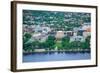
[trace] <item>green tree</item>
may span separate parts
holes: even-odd
[[[23,42],[25,43],[32,37],[30,33],[26,33],[23,37]]]
[[[70,42],[69,47],[69,48],[73,50],[77,49],[81,49],[81,42],[79,41],[72,41],[74,42]]]
[[[83,50],[84,49],[90,49],[90,38],[92,37],[88,36],[85,40],[86,41],[81,44]]]
[[[28,51],[32,50],[32,43],[27,43],[25,44],[24,42],[23,47],[24,51]]]
[[[55,37],[53,36],[48,36],[48,39],[46,41],[46,47],[48,47],[50,49],[54,49],[55,41]]]
[[[70,42],[70,37],[64,37],[63,39],[62,37],[62,41],[61,45],[62,43],[62,48],[65,49],[69,49],[70,48],[70,44],[69,40]]]
[[[29,51],[33,49],[31,49],[32,45],[31,43],[27,43],[31,37],[31,34],[27,33],[23,36],[23,48],[25,51]]]
[[[23,36],[26,38],[31,38],[31,34],[29,33],[27,33]]]

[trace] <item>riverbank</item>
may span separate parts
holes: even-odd
[[[37,50],[33,51],[23,51],[23,55],[24,54],[37,53],[46,53],[44,54],[49,53],[56,53],[54,52],[61,53],[86,53],[84,52],[89,53],[90,53],[90,49],[71,49],[69,50],[47,50],[35,51]]]

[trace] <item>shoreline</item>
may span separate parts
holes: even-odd
[[[88,53],[92,52],[88,49],[83,49],[85,50],[55,50],[43,51],[29,51],[31,52],[27,51],[23,51],[23,54],[27,54],[38,53],[46,53],[44,54],[49,53],[56,53],[54,52],[61,53]]]

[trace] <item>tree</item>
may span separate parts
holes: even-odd
[[[82,46],[82,49],[90,49],[90,38],[92,37],[88,36],[85,41],[86,42],[83,42],[81,46]]]
[[[81,49],[82,47],[82,42],[78,41],[74,41],[70,44],[72,44],[72,49]]]
[[[64,37],[63,36],[62,41],[61,45],[62,43],[62,48],[65,49],[69,49],[70,48],[70,44],[69,40],[70,42],[70,37]]]
[[[48,47],[50,49],[54,49],[55,41],[55,37],[53,36],[48,36],[48,38],[45,43],[46,43],[46,47]]]
[[[26,33],[24,36],[24,37],[29,38],[31,38],[31,34],[30,33]]]
[[[25,43],[32,37],[30,33],[26,33],[23,37],[23,42]]]
[[[48,40],[50,40],[54,41],[55,39],[55,37],[53,36],[48,36]]]
[[[63,41],[69,42],[70,41],[70,37],[69,37],[66,36],[62,38],[62,42]]]
[[[32,44],[31,43],[27,43],[31,37],[31,34],[27,33],[26,33],[23,38],[23,48],[26,52],[27,51],[31,50]]]
[[[32,50],[32,43],[27,43],[25,44],[24,42],[23,47],[24,51],[28,51]]]

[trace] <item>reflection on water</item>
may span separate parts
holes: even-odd
[[[35,53],[23,54],[23,62],[39,62],[52,61],[62,61],[67,60],[65,61],[70,60],[84,60],[92,58],[91,57],[90,52],[77,52],[79,53],[75,52],[71,53],[73,52],[43,52],[41,53]]]

